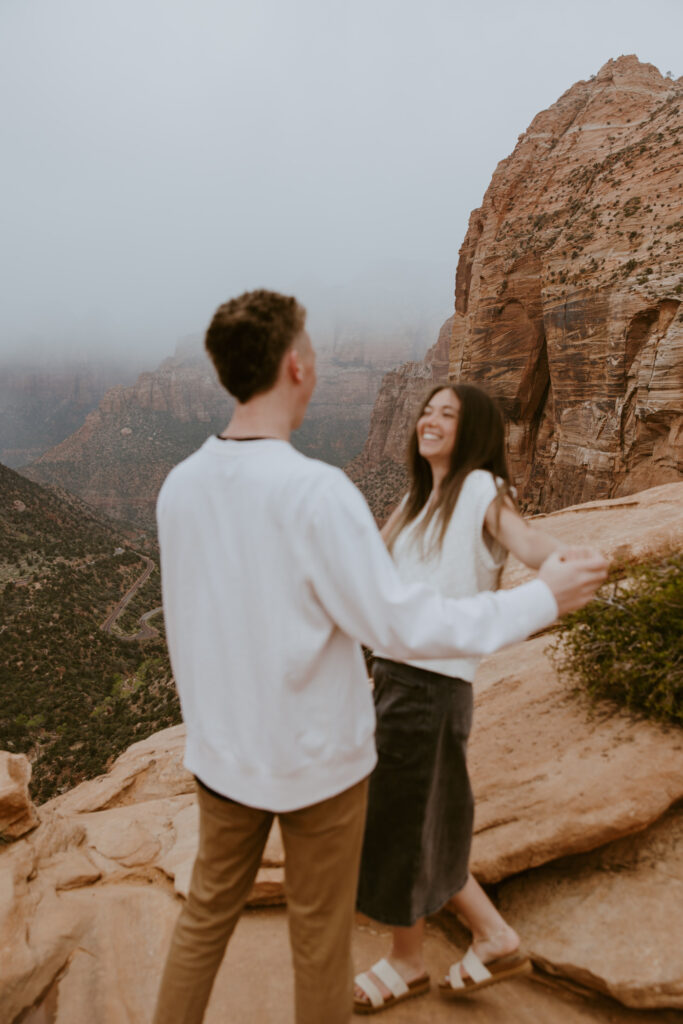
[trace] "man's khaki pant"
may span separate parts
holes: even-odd
[[[358,872],[367,798],[367,779],[320,803],[279,815],[285,853],[285,884],[295,979],[296,1024],[348,1024],[352,1008],[352,977],[351,946]],[[250,893],[275,814],[218,798],[199,786],[200,840],[187,900],[176,923],[161,985],[153,1024],[200,1024],[225,948]]]

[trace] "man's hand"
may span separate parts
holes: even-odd
[[[608,563],[597,550],[585,547],[570,547],[553,553],[543,562],[538,575],[550,588],[558,605],[558,614],[563,615],[586,605],[607,577]]]

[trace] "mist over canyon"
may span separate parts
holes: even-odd
[[[683,407],[683,160],[683,84],[630,56],[611,60],[587,81],[578,82],[533,120],[512,153],[498,165],[480,207],[472,212],[457,264],[454,311],[439,333],[427,330],[428,318],[403,299],[385,325],[355,326],[352,299],[344,317],[329,325],[319,349],[318,386],[303,427],[293,441],[304,453],[346,466],[382,520],[405,485],[403,461],[408,431],[421,396],[435,380],[467,380],[483,385],[502,402],[508,425],[508,456],[525,510],[548,511],[579,502],[622,495],[681,478]],[[95,408],[96,387],[86,389],[92,407],[77,429],[43,451],[20,471],[37,482],[65,487],[109,515],[151,527],[157,490],[169,468],[227,422],[231,407],[198,343],[183,346],[155,370],[105,391]],[[87,408],[66,402],[73,420]]]
[[[109,388],[83,418],[84,406],[61,400],[59,387],[53,396],[49,421],[43,425],[51,430],[59,412],[65,422],[64,407],[74,419],[80,417],[78,429],[46,447],[21,472],[32,480],[67,489],[107,515],[153,528],[156,497],[161,483],[172,466],[195,450],[209,434],[221,431],[228,421],[234,404],[219,382],[199,339],[190,339],[153,371],[142,372],[132,383]],[[422,353],[427,343],[424,331],[409,323],[403,332],[387,336],[365,334],[357,328],[338,328],[329,345],[318,350],[317,367],[318,383],[305,420],[292,442],[306,454],[343,466],[361,450],[366,439],[374,402],[386,370],[416,352]],[[25,410],[24,436],[34,444],[47,433],[36,429],[47,417],[37,417],[30,401],[23,406],[20,391],[14,388],[14,405]],[[35,377],[29,378],[26,390],[30,396],[38,389]]]

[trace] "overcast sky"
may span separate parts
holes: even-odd
[[[0,352],[57,350],[65,344],[160,357],[172,351],[179,337],[201,332],[217,303],[246,289],[263,286],[296,293],[309,308],[312,326],[324,333],[332,318],[429,317],[436,325],[452,313],[454,273],[470,210],[479,205],[497,162],[508,155],[531,120],[575,82],[596,72],[611,57],[630,52],[677,77],[682,74],[683,0],[478,0],[110,0],[0,0],[1,257]]]

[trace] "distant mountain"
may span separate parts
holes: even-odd
[[[64,487],[108,515],[153,528],[156,497],[165,476],[174,465],[200,446],[207,436],[223,429],[231,415],[232,401],[218,382],[212,366],[200,348],[186,347],[151,372],[142,373],[132,386],[111,388],[77,431],[20,471],[34,481]],[[407,339],[397,341],[393,358],[386,338],[379,355],[368,341],[349,337],[317,355],[318,384],[302,428],[295,435],[292,442],[306,454],[343,466],[360,451],[366,438],[373,404],[385,370],[403,357]]]
[[[159,575],[154,566],[154,548],[136,532],[103,519],[77,499],[50,492],[0,464],[0,749],[26,753],[33,763],[33,795],[39,802],[102,770],[133,741],[179,720],[179,710],[162,632],[144,640],[134,638],[138,630],[137,616],[160,606]],[[129,589],[151,564],[153,570],[134,602],[107,633],[101,628]],[[160,615],[151,623],[162,630]]]
[[[112,386],[130,383],[135,372],[101,362],[67,361],[36,365],[14,359],[0,364],[0,462],[13,468],[24,465],[67,437],[81,426],[88,413],[95,409],[103,396]]]

